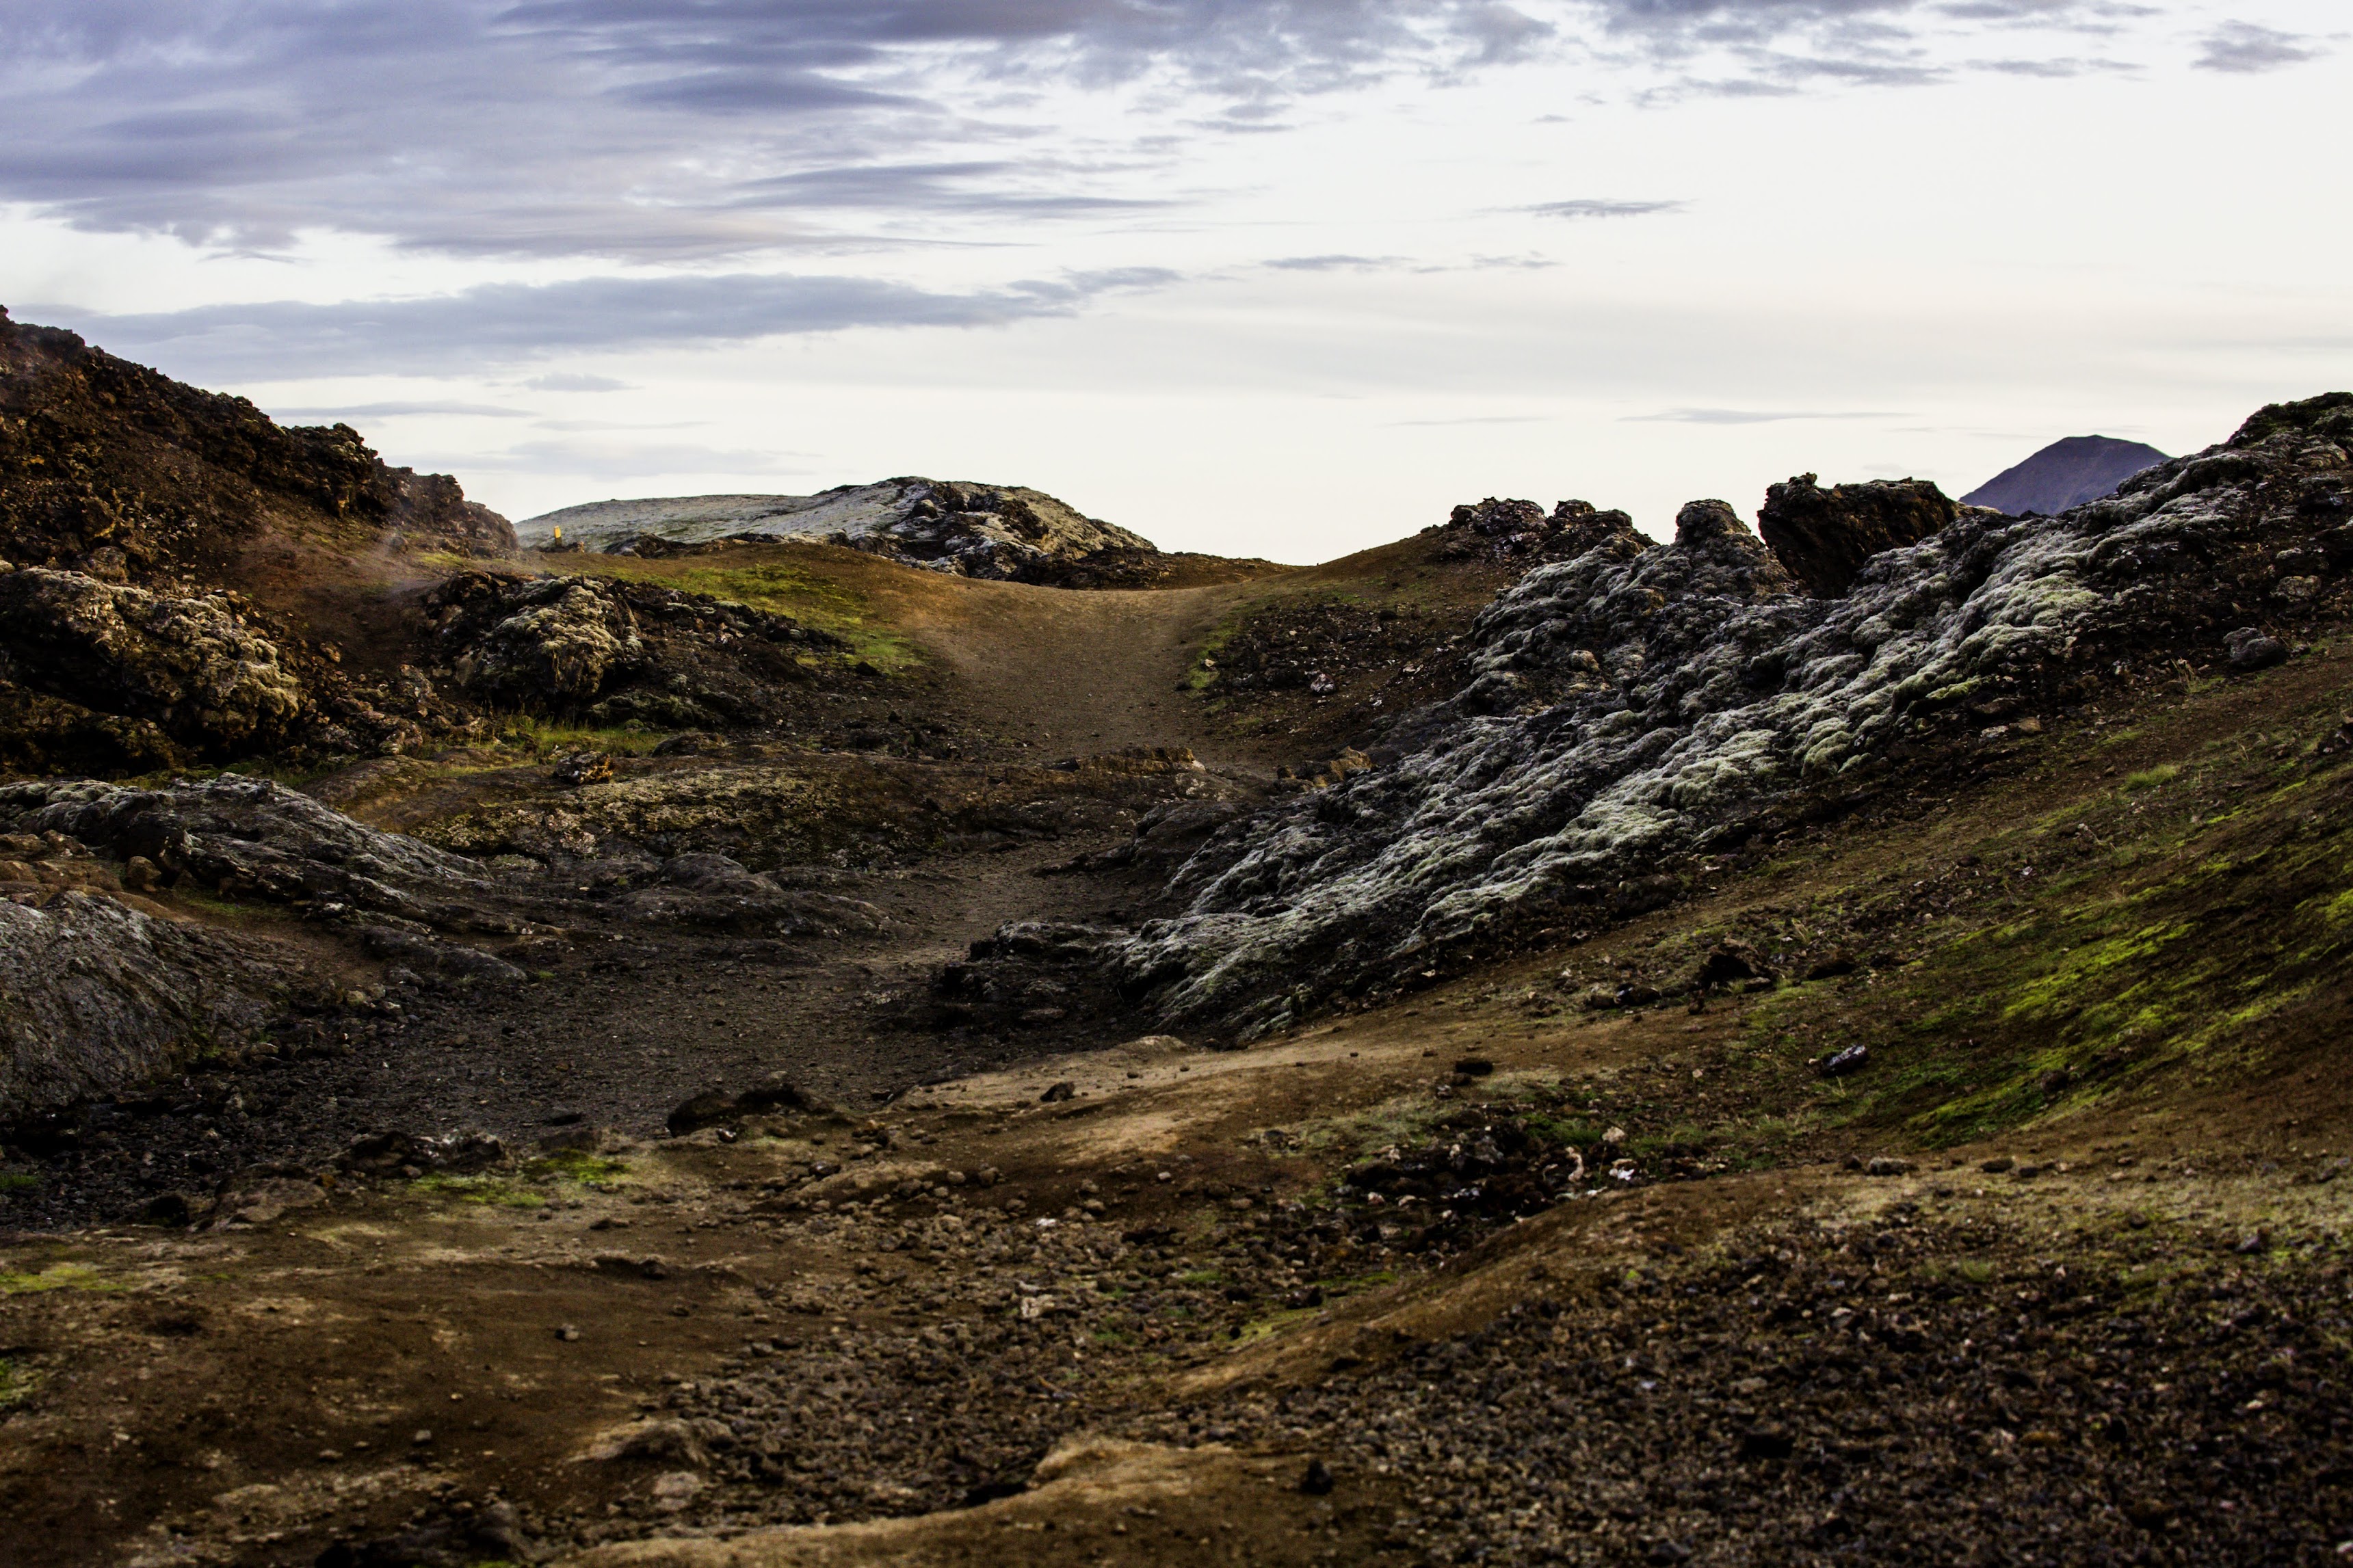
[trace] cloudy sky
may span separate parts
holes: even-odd
[[[1926,475],[1960,492],[2054,437],[2097,431],[2179,450],[2218,439],[2258,403],[2353,384],[2353,217],[2341,174],[2353,26],[2341,0],[0,0],[0,303],[186,379],[243,394],[287,422],[350,421],[393,461],[447,470],[512,517],[606,497],[807,489],[906,473],[1031,484],[1172,546],[1315,560],[1402,534],[1487,493],[1621,505],[1658,533],[1683,500],[1717,494],[1751,511],[1772,479]]]

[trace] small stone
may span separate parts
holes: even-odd
[[[1743,1458],[1752,1459],[1781,1459],[1788,1458],[1794,1451],[1794,1438],[1786,1427],[1775,1423],[1764,1423],[1743,1433],[1740,1443],[1740,1451]]]
[[[1039,1097],[1042,1103],[1052,1103],[1070,1100],[1074,1098],[1077,1092],[1075,1083],[1070,1080],[1063,1080],[1051,1085]]]
[[[142,1224],[172,1228],[184,1227],[192,1222],[192,1209],[187,1198],[179,1193],[164,1193],[150,1200],[142,1212]]]
[[[1871,1160],[1863,1166],[1865,1173],[1873,1176],[1899,1176],[1908,1173],[1912,1168],[1910,1162],[1899,1158],[1888,1157],[1878,1157]]]
[[[1495,1070],[1495,1064],[1488,1058],[1474,1056],[1461,1058],[1454,1064],[1454,1071],[1460,1076],[1475,1079],[1489,1076]]]
[[[563,1324],[554,1331],[556,1338],[560,1341],[568,1342],[579,1340],[581,1336],[577,1327],[571,1324]]]
[[[576,788],[609,781],[613,776],[613,762],[609,753],[584,752],[566,755],[556,763],[551,773],[551,781],[563,787]]]
[[[2253,627],[2244,627],[2232,632],[2226,638],[2229,665],[2232,669],[2244,672],[2263,669],[2284,662],[2290,654],[2284,643]]]
[[[1827,1078],[1846,1076],[1861,1070],[1869,1065],[1870,1056],[1868,1046],[1857,1045],[1841,1050],[1823,1059],[1817,1066],[1820,1076]]]
[[[412,1445],[420,1447],[430,1445],[435,1439],[435,1434],[428,1428],[419,1428],[412,1434],[410,1441]]]
[[[1644,1560],[1647,1564],[1659,1565],[1664,1568],[1689,1561],[1693,1554],[1689,1548],[1671,1540],[1660,1540],[1651,1543],[1645,1552]]]
[[[2000,1173],[2010,1171],[2014,1167],[2015,1162],[2010,1156],[2001,1155],[1987,1159],[1980,1163],[1979,1168],[1982,1172],[1989,1173]]]
[[[1328,1495],[1335,1488],[1335,1479],[1333,1473],[1324,1459],[1317,1458],[1310,1460],[1298,1483],[1298,1490],[1312,1497]]]

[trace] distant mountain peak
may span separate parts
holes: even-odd
[[[2051,516],[2110,494],[2126,479],[2170,456],[2146,444],[2094,435],[2067,437],[2051,444],[1962,498],[1963,504],[1988,507],[2014,516],[2032,512]]]

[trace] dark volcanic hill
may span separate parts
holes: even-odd
[[[513,553],[516,535],[506,520],[467,499],[455,479],[385,466],[350,426],[282,427],[245,399],[206,392],[93,348],[71,331],[14,322],[0,308],[0,557],[12,563],[86,571],[100,578],[142,584],[160,576],[235,583],[247,557],[271,539],[301,539],[353,552],[387,546],[491,556]]]
[[[2126,479],[2168,458],[2168,455],[2146,444],[2096,436],[2067,437],[2046,447],[1962,498],[1964,504],[1987,507],[2012,515],[2052,515],[2110,494]]]

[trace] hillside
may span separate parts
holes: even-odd
[[[253,569],[256,557],[289,542],[317,542],[345,553],[438,550],[472,557],[511,554],[516,536],[505,520],[470,501],[449,477],[386,467],[349,426],[281,427],[244,400],[199,391],[90,346],[70,331],[14,322],[0,308],[0,558],[142,584],[183,575],[229,587]]]
[[[1722,500],[1694,500],[1660,543],[1602,507],[1487,498],[1377,550],[1304,569],[1197,560],[1090,590],[944,570],[840,542],[725,535],[666,548],[322,554],[332,569],[236,595],[251,552],[105,599],[133,629],[212,605],[236,680],[124,685],[121,634],[10,658],[22,689],[111,693],[182,757],[153,776],[23,776],[0,787],[0,1513],[62,1564],[2321,1561],[2335,1554],[2353,1484],[2327,1436],[2353,1419],[2340,1367],[2353,1124],[2337,1041],[2353,905],[2353,394],[2274,405],[2111,494],[2047,518],[1957,505],[1919,480],[1774,485],[1757,526]],[[87,625],[91,597],[132,588],[63,556],[0,577],[20,616]],[[391,744],[326,746],[327,678],[375,682]],[[368,615],[300,621],[323,580]]]
[[[2109,495],[2129,478],[2168,459],[2166,454],[2143,443],[2091,436],[2064,438],[2042,448],[1962,498],[1965,504],[1986,507],[2011,515],[2053,515]]]
[[[960,576],[1092,586],[1067,582],[1072,574],[1148,570],[1159,553],[1149,541],[1119,527],[1085,517],[1052,496],[1030,489],[941,481],[908,477],[864,486],[842,486],[810,496],[711,496],[586,503],[542,515],[521,524],[522,537],[541,548],[558,542],[597,552],[655,556],[682,546],[794,539],[830,542]]]

